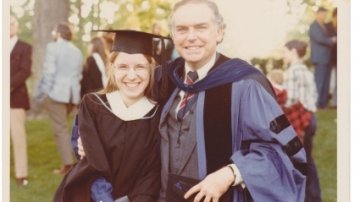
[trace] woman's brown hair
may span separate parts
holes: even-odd
[[[72,32],[70,26],[67,22],[62,22],[60,23],[55,27],[55,31],[60,34],[62,38],[68,41],[71,41],[72,39]]]
[[[288,42],[285,44],[285,48],[286,47],[290,50],[295,49],[299,57],[300,58],[301,58],[305,55],[307,47],[307,43],[299,40],[292,40]]]
[[[104,39],[100,37],[93,37],[90,42],[93,46],[92,47],[91,53],[98,53],[103,61],[106,63],[108,59],[108,55],[109,55],[107,50],[106,47]]]

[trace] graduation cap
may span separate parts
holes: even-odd
[[[100,32],[108,32],[115,33],[115,36],[114,41],[112,45],[112,51],[121,52],[125,52],[131,54],[135,54],[140,53],[152,56],[156,55],[155,54],[154,40],[163,39],[169,39],[168,37],[164,37],[162,36],[140,31],[130,30],[95,30],[93,31]]]
[[[98,32],[108,32],[115,33],[115,37],[112,46],[112,51],[119,52],[124,52],[130,54],[145,54],[154,57],[155,55],[156,49],[155,45],[154,40],[161,40],[161,56],[160,61],[156,61],[162,66],[162,75],[168,75],[166,56],[165,47],[165,39],[170,40],[170,38],[145,32],[138,31],[132,30],[92,30]],[[159,95],[159,99],[164,103],[167,96],[165,92],[167,92],[168,80],[167,76],[161,76],[161,86]]]

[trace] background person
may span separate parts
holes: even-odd
[[[306,111],[298,111],[299,117],[298,124],[300,125],[307,126],[302,129],[304,133],[304,139],[303,144],[306,152],[307,162],[307,177],[305,197],[305,202],[321,201],[321,192],[319,179],[314,159],[312,158],[313,140],[317,127],[317,121],[315,115],[316,109],[317,111],[316,104],[317,92],[313,74],[302,61],[302,59],[306,52],[307,46],[305,42],[297,40],[291,40],[285,44],[284,55],[284,63],[289,65],[285,73],[285,77],[284,86],[288,93],[288,97],[285,106],[289,107],[301,103],[301,105]],[[299,110],[298,106],[297,110]]]
[[[31,63],[32,47],[27,43],[19,39],[17,35],[18,27],[18,22],[15,17],[11,16],[10,19],[10,91],[10,126],[11,138],[13,146],[13,150],[16,181],[18,186],[26,186],[28,183],[28,165],[26,129],[25,130],[26,116],[26,110],[30,109],[29,97],[26,85],[26,81],[31,74]]]
[[[337,106],[337,42],[336,42],[332,45],[331,49],[330,62],[331,67],[334,71],[335,74],[334,79],[335,86],[332,93],[331,107],[334,108],[338,107]],[[332,13],[331,21],[325,24],[326,27],[329,34],[333,37],[337,37],[337,8],[335,8]]]
[[[88,93],[99,91],[105,87],[108,80],[107,75],[107,71],[108,53],[103,39],[99,37],[94,37],[90,42],[88,49],[88,56],[86,60],[82,74],[81,87],[81,97]]]
[[[56,143],[62,162],[62,166],[58,169],[53,170],[55,174],[65,174],[70,168],[74,162],[72,150],[68,128],[67,120],[74,106],[80,103],[80,85],[82,66],[82,55],[79,49],[71,42],[72,34],[70,27],[67,23],[59,23],[53,30],[52,34],[54,41],[49,43],[46,48],[46,53],[43,67],[42,76],[38,85],[37,92],[37,98],[40,102],[44,101],[48,114],[50,117]]]
[[[316,13],[316,18],[310,26],[309,32],[311,53],[311,61],[315,67],[315,81],[317,89],[318,95],[317,102],[317,106],[319,109],[323,109],[327,107],[329,99],[329,90],[331,69],[330,62],[331,51],[331,47],[335,44],[336,40],[336,36],[330,36],[325,26],[326,15],[327,13],[327,9],[320,7]]]

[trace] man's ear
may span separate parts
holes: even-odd
[[[217,44],[220,44],[223,40],[225,32],[225,29],[223,27],[219,27],[217,30],[217,39],[216,37]]]
[[[291,54],[299,56],[298,55],[298,53],[296,49],[294,48],[291,49]]]

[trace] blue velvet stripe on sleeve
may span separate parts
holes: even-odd
[[[77,139],[79,138],[79,134],[78,119],[78,115],[76,114],[73,122],[72,127],[71,142],[75,156],[77,160],[80,160],[80,157],[78,153],[78,148]]]
[[[94,182],[91,187],[91,196],[93,201],[98,202],[112,202],[114,201],[112,195],[111,196],[112,189],[112,185],[108,182],[107,182],[105,178],[101,177],[94,181]]]

